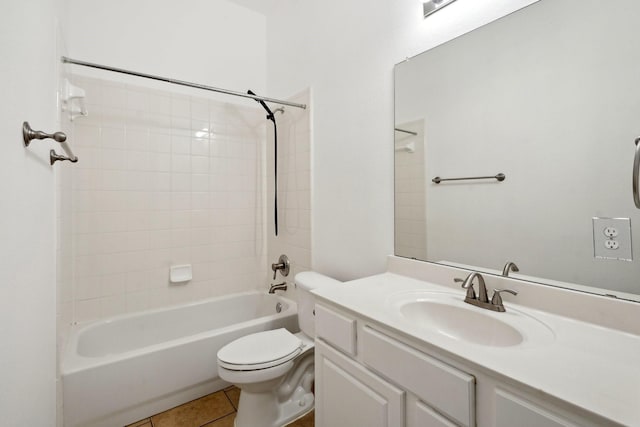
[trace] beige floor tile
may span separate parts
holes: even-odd
[[[314,412],[313,410],[307,414],[303,417],[287,425],[287,427],[314,427]]]
[[[235,412],[233,407],[222,390],[201,398],[156,415],[151,418],[154,427],[199,427],[205,424],[218,419]]]
[[[150,418],[146,418],[146,419],[141,420],[127,426],[125,427],[152,427],[151,420]]]
[[[229,415],[212,422],[207,424],[202,427],[234,427],[234,422],[236,414],[234,413]]]
[[[232,386],[224,390],[226,395],[230,400],[236,410],[237,410],[239,401],[240,393],[240,389],[234,386]]]

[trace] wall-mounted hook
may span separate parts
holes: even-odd
[[[74,155],[66,141],[67,137],[65,133],[61,132],[57,132],[50,134],[40,131],[35,131],[30,127],[29,123],[25,121],[22,128],[23,138],[25,147],[29,146],[32,140],[37,139],[52,139],[59,143],[67,155],[66,157],[59,155],[53,150],[50,151],[50,164],[53,165],[55,161],[64,160],[68,160],[74,163],[78,161],[78,157]]]
[[[74,158],[72,158],[64,156],[57,154],[53,149],[51,150],[50,151],[50,164],[52,165],[57,161],[69,161],[75,164],[78,160],[78,158],[74,156]]]
[[[30,127],[29,123],[25,121],[22,128],[23,138],[25,146],[28,147],[33,139],[40,139],[38,140],[46,139],[53,139],[58,142],[61,143],[65,142],[67,138],[66,134],[62,132],[56,132],[52,134],[48,134],[42,131],[35,131]]]

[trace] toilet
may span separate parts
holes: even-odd
[[[301,332],[292,333],[283,328],[255,333],[239,338],[220,349],[217,355],[218,371],[220,378],[237,386],[241,391],[235,427],[280,427],[302,416],[314,408],[313,386],[314,374],[314,340],[315,334],[314,311],[315,301],[311,290],[321,287],[335,285],[341,282],[314,272],[300,272],[294,279],[297,288],[298,320]]]

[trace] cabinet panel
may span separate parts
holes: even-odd
[[[317,336],[325,340],[341,350],[353,356],[356,354],[356,321],[340,314],[321,305],[316,305],[315,311],[316,319],[316,332]]]
[[[458,427],[453,423],[451,422],[431,408],[426,405],[423,402],[417,401],[407,410],[413,412],[410,417],[412,423],[409,427]]]
[[[475,378],[444,363],[393,339],[365,325],[360,335],[363,362],[407,390],[413,393],[426,403],[453,420],[463,426],[475,426]]]
[[[378,377],[363,367],[353,362],[337,351],[331,348],[320,340],[316,340],[316,359],[315,363],[316,385],[316,420],[318,427],[335,427],[339,426],[360,427],[395,427],[404,426],[404,392]]]
[[[577,427],[576,425],[549,412],[544,409],[503,390],[496,390],[496,420],[495,427],[511,427],[515,426],[522,427]]]

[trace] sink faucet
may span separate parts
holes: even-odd
[[[286,282],[281,282],[283,283],[275,284],[271,284],[268,293],[271,294],[275,294],[275,291],[279,290],[283,290],[285,291],[287,290],[287,286]]]
[[[483,276],[478,272],[471,272],[467,277],[462,283],[462,288],[467,289],[467,293],[465,301],[472,304],[476,304],[468,300],[483,302],[481,303],[487,303],[489,302],[486,289],[486,285]],[[474,279],[477,279],[479,288],[479,292],[477,298],[474,291],[473,284]]]
[[[454,279],[455,282],[462,282],[462,288],[467,290],[464,302],[486,309],[499,312],[505,312],[505,310],[501,296],[501,292],[507,292],[517,296],[517,292],[509,289],[494,289],[494,292],[490,302],[488,298],[485,280],[479,272],[471,272],[464,280],[460,279]],[[477,297],[473,287],[473,282],[477,279],[478,285],[478,295]]]
[[[510,261],[508,262],[507,262],[503,268],[502,275],[502,276],[507,277],[508,277],[510,272],[519,272],[519,269],[516,264]]]

